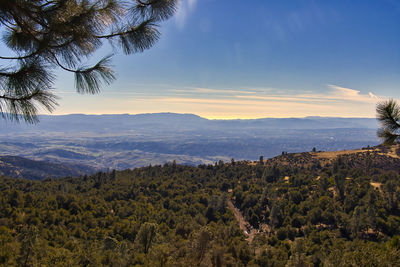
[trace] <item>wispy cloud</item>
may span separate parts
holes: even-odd
[[[186,23],[187,20],[189,16],[195,9],[197,4],[197,0],[182,0],[179,2],[179,6],[177,11],[174,17],[175,19],[176,25],[177,25],[179,29],[183,29],[185,27]]]
[[[381,99],[380,97],[371,92],[367,94],[362,94],[361,91],[330,84],[326,86],[331,90],[324,93],[302,92],[295,92],[291,90],[284,90],[269,88],[264,89],[262,88],[245,90],[247,89],[225,89],[203,88],[198,88],[190,87],[170,90],[170,92],[186,96],[188,98],[211,99],[219,96],[228,99],[241,99],[263,101],[270,101],[307,102],[318,102],[322,103],[333,102],[343,102],[375,103]]]
[[[372,93],[373,92],[368,92],[368,94],[361,94],[359,90],[356,90],[335,85],[328,85],[332,90],[333,88],[333,94],[329,97],[333,97],[333,98],[359,102],[374,103],[378,101],[379,101],[379,97]]]
[[[242,90],[222,89],[202,88],[190,87],[188,87],[184,89],[173,89],[169,91],[174,92],[190,94],[195,94],[199,93],[210,94],[208,93],[225,95],[234,94],[256,94],[257,92],[258,91]]]
[[[375,104],[382,98],[371,92],[365,93],[361,91],[336,85],[326,85],[325,93],[322,87],[318,92],[306,91],[298,91],[268,88],[254,88],[248,90],[244,88],[231,89],[192,87],[172,87],[159,93],[149,94],[132,94],[121,92],[121,94],[125,94],[125,98],[114,103],[107,94],[97,96],[104,99],[104,105],[99,106],[97,102],[92,105],[88,102],[83,105],[88,110],[79,110],[83,113],[137,113],[160,112],[192,113],[209,118],[247,118],[325,116],[356,117],[375,117]],[[63,113],[61,108],[58,113]]]
[[[160,107],[168,105],[177,109],[186,110],[184,109],[196,110],[196,114],[211,118],[239,118],[262,117],[292,117],[315,116],[315,115],[324,116],[365,117],[374,117],[375,105],[381,98],[371,92],[365,94],[358,90],[348,88],[335,85],[326,85],[330,89],[323,93],[300,92],[296,93],[291,92],[285,94],[280,90],[256,90],[252,91],[244,90],[201,88],[188,88],[172,90],[180,93],[176,95],[157,97],[148,101],[154,101]]]
[[[274,101],[303,102],[309,102],[332,103],[343,103],[354,102],[374,104],[381,99],[381,98],[371,92],[367,94],[361,94],[359,90],[356,90],[335,85],[327,85],[331,90],[323,94],[321,93],[309,93],[287,94],[271,94],[250,96],[246,95],[236,95],[237,98],[253,99],[257,100]]]

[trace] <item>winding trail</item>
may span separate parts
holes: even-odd
[[[258,231],[251,226],[249,222],[246,221],[241,212],[238,208],[236,208],[232,201],[233,200],[228,200],[227,203],[228,208],[233,212],[235,217],[239,224],[240,229],[242,230],[247,237],[246,240],[250,245]]]

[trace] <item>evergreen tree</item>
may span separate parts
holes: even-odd
[[[344,196],[345,189],[345,185],[346,177],[343,172],[340,172],[334,176],[334,178],[336,189],[340,199],[343,200]]]
[[[134,0],[129,2],[120,0],[5,0],[0,2],[0,26],[3,31],[2,41],[9,48],[12,55],[0,55],[0,60],[9,67],[0,68],[0,114],[4,117],[15,120],[24,120],[29,123],[37,122],[38,107],[52,112],[57,104],[57,98],[52,91],[55,69],[60,68],[75,75],[75,86],[78,93],[85,94],[94,94],[99,92],[102,84],[109,84],[116,78],[110,64],[110,56],[105,57],[91,66],[85,66],[83,61],[88,59],[102,46],[103,42],[108,41],[116,48],[122,49],[125,54],[140,52],[151,47],[159,39],[158,23],[170,17],[175,11],[178,0]]]
[[[32,261],[34,261],[36,252],[36,244],[38,236],[38,232],[37,227],[33,226],[26,229],[24,229],[22,236],[20,252],[20,255],[18,259],[18,264],[21,266],[30,266],[34,265]]]
[[[400,106],[395,100],[391,99],[390,100],[379,103],[376,108],[377,116],[377,120],[381,123],[381,127],[376,134],[383,140],[384,144],[390,145],[398,142],[399,136],[400,136],[399,132],[400,128]]]
[[[292,250],[292,254],[286,265],[288,267],[305,267],[312,266],[308,261],[305,252],[305,248],[306,246],[303,238],[298,238],[293,242],[291,252]]]
[[[143,224],[142,224],[138,233],[135,240],[137,245],[142,248],[142,251],[146,254],[147,254],[153,242],[156,235],[157,224],[147,222]]]
[[[375,229],[376,225],[376,219],[375,210],[373,206],[369,206],[371,207],[368,207],[367,214],[367,222],[368,226],[372,228],[373,229]]]
[[[276,227],[280,224],[280,213],[278,205],[275,202],[272,206],[270,214],[269,221],[271,226]]]
[[[350,225],[352,234],[354,238],[357,238],[360,231],[362,230],[363,226],[361,208],[358,206],[354,209]]]
[[[211,239],[212,241],[212,236],[210,232],[207,228],[203,228],[201,229],[200,229],[195,238],[195,240],[193,244],[194,254],[198,264],[199,266],[205,256],[210,244]]]

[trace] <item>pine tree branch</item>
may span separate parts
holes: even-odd
[[[53,67],[75,74],[75,86],[78,93],[99,93],[102,84],[109,84],[116,78],[110,65],[110,57],[106,57],[93,66],[87,67],[75,67],[85,58],[90,56],[107,40],[118,45],[127,54],[144,51],[152,46],[158,39],[160,34],[157,23],[166,19],[175,12],[178,0],[132,0],[130,4],[124,0],[5,0],[0,2],[0,26],[4,26],[3,42],[12,50],[13,54],[0,56],[0,60],[5,60],[10,67],[0,70],[0,115],[7,113],[16,120],[23,119],[28,122],[36,121],[37,106],[41,106],[50,111],[56,104],[54,96],[45,90],[51,89],[53,82]]]
[[[15,57],[8,57],[0,56],[0,59],[9,60],[21,60],[30,58],[39,54],[39,53],[40,52],[36,51],[32,53],[27,55]]]
[[[0,95],[1,100],[2,99],[13,101],[25,101],[30,100],[36,96],[39,95],[40,91],[38,90],[36,90],[30,94],[24,95],[19,97],[4,95],[6,94]]]
[[[14,30],[17,25],[12,23],[8,21],[4,18],[1,18],[0,16],[0,23],[4,26],[10,30]]]
[[[43,8],[49,6],[47,5],[55,4],[58,2],[56,1],[51,1],[47,2],[39,6],[42,10]]]
[[[155,22],[155,20],[153,19],[149,19],[144,21],[143,22],[136,26],[131,26],[128,30],[124,30],[118,31],[117,32],[106,35],[94,35],[94,37],[102,39],[102,38],[107,39],[109,39],[115,37],[124,36],[128,36],[128,35],[136,32],[141,31],[147,27],[154,27],[159,26],[153,22]]]
[[[149,0],[145,1],[141,0],[136,0],[137,5],[131,9],[131,13],[135,16],[136,15],[140,15],[143,17],[152,18],[156,20],[163,20],[167,19],[171,16],[176,12],[178,0]]]
[[[136,26],[131,26],[130,28],[118,30],[117,32],[108,35],[98,36],[94,36],[100,39],[104,38],[113,41],[112,38],[118,38],[118,43],[122,48],[125,54],[129,54],[143,51],[151,47],[159,38],[160,32],[155,28],[159,26],[156,24],[154,19],[149,19],[142,22]]]
[[[32,123],[38,123],[37,113],[38,111],[37,104],[43,107],[51,113],[57,105],[58,105],[56,101],[57,97],[52,94],[52,93],[38,89],[36,89],[31,92],[27,94],[21,95],[7,95],[5,94],[0,96],[0,114],[3,118],[7,118],[18,122],[22,118],[25,122]],[[6,113],[3,112],[4,109],[3,104],[6,106]]]
[[[377,119],[382,126],[377,132],[378,137],[381,138],[386,145],[391,145],[395,143],[400,137],[398,133],[400,129],[400,122],[399,124],[400,116],[400,107],[397,102],[392,99],[377,104],[376,110],[377,114]]]
[[[377,134],[378,137],[382,139],[384,144],[387,145],[393,145],[400,136],[399,134],[393,133],[387,129],[380,128],[382,129],[378,129]]]
[[[380,122],[385,128],[389,128],[391,130],[396,130],[400,129],[400,123],[399,125],[400,115],[400,106],[392,99],[390,99],[390,100],[379,103],[378,104],[376,109],[377,113],[377,118]]]
[[[140,0],[136,0],[136,2],[143,6],[150,6],[151,5],[151,1],[145,2],[144,2]]]
[[[75,75],[75,86],[78,93],[86,93],[95,94],[100,92],[100,86],[102,82],[106,83],[108,86],[111,82],[115,80],[115,76],[113,70],[109,66],[112,55],[106,57],[101,60],[95,65],[91,67],[87,68],[82,67],[76,71]]]
[[[70,72],[75,73],[79,71],[77,70],[71,69],[66,67],[62,64],[60,62],[57,57],[54,53],[50,52],[50,53],[53,57],[57,65],[64,70]]]

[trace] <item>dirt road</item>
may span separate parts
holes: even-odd
[[[239,209],[235,207],[235,206],[232,201],[233,200],[228,200],[227,203],[228,208],[233,212],[235,217],[239,224],[240,229],[242,230],[247,237],[246,239],[249,244],[251,244],[257,231],[257,230],[252,227],[244,218],[243,215]]]

